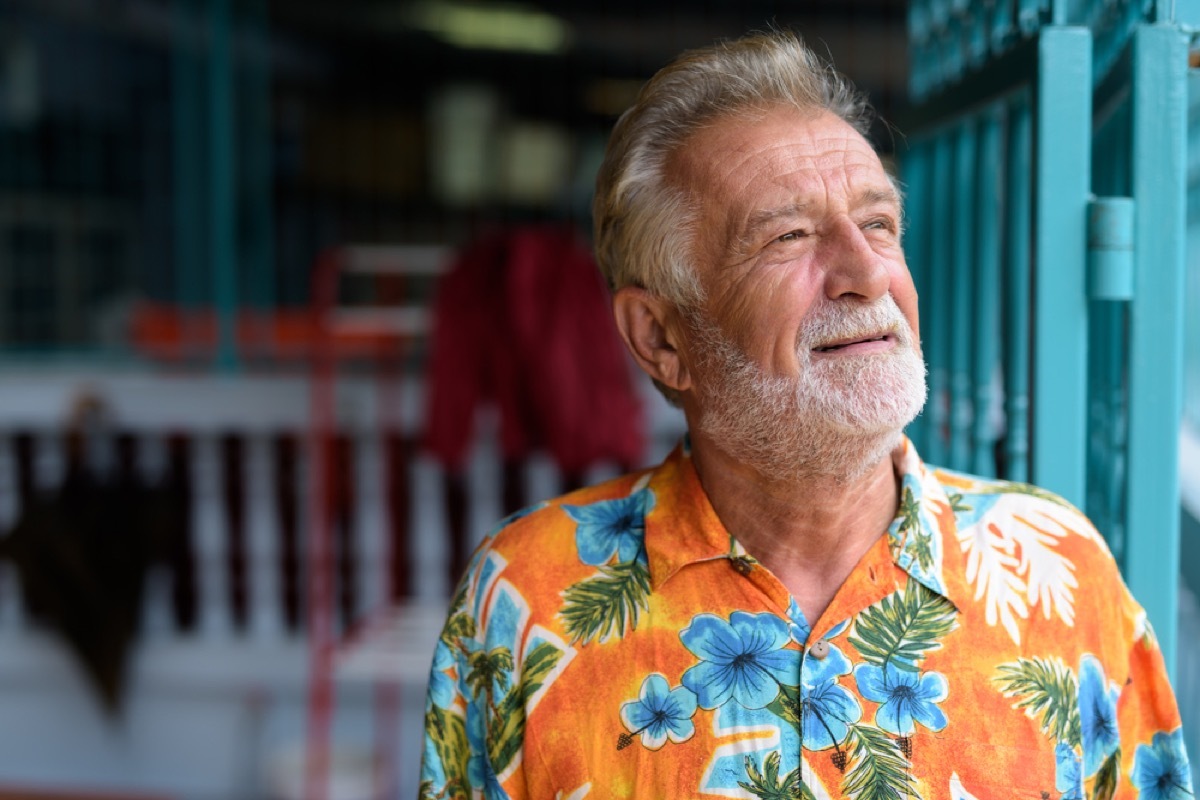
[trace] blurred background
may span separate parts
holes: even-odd
[[[930,87],[954,82],[954,67],[930,83],[930,52],[965,37],[972,14],[988,20],[997,53],[1089,3],[868,0],[571,0],[340,0],[0,0],[0,798],[301,798],[313,754],[328,754],[329,797],[415,796],[426,672],[449,593],[475,543],[502,515],[549,495],[659,459],[681,436],[683,425],[618,350],[589,252],[591,188],[610,127],[644,80],[681,50],[772,25],[794,28],[867,91],[884,120],[874,137],[886,160],[905,168],[907,123],[927,125]],[[1182,699],[1200,703],[1200,637],[1194,598],[1200,575],[1200,255],[1186,261],[1187,354],[1169,365],[1186,390],[1185,422],[1165,459],[1181,454],[1182,507],[1172,482],[1168,511],[1182,518],[1177,626]],[[1000,475],[1015,422],[986,409],[986,390],[976,413]],[[1094,2],[1135,21],[1155,19],[1154,2]]]
[[[617,354],[588,247],[592,182],[610,127],[646,78],[681,50],[772,24],[795,24],[869,89],[885,114],[905,101],[904,3],[894,0],[690,4],[679,2],[468,3],[451,0],[0,0],[0,534],[7,543],[0,574],[0,794],[128,795],[212,798],[300,796],[310,717],[328,715],[335,796],[415,795],[423,696],[430,652],[450,590],[473,544],[505,513],[569,487],[660,458],[683,426]],[[371,642],[335,664],[321,659],[328,643]],[[315,564],[333,573],[328,596],[308,584]],[[553,345],[578,347],[568,360],[549,351]],[[318,534],[329,540],[328,556],[313,552]],[[575,418],[548,420],[566,402]],[[333,698],[313,689],[332,679]]]

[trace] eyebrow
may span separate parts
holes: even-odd
[[[807,202],[798,202],[774,208],[759,210],[750,215],[743,230],[742,239],[752,239],[757,231],[780,219],[800,216],[811,204]]]
[[[759,210],[749,216],[740,239],[750,241],[760,229],[782,219],[801,216],[812,204],[803,201],[768,209]],[[891,186],[886,188],[872,187],[863,190],[855,198],[854,205],[858,207],[882,204],[889,204],[899,208],[901,199]]]

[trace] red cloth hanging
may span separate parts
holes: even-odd
[[[434,310],[433,341],[427,376],[429,395],[425,446],[450,468],[460,469],[472,439],[475,410],[482,403],[494,403],[500,412],[502,453],[507,460],[523,459],[536,449],[547,449],[564,472],[579,472],[600,461],[611,460],[626,467],[640,463],[644,450],[642,407],[632,384],[627,358],[612,321],[607,290],[600,279],[590,251],[576,230],[565,225],[544,225],[486,234],[465,249],[439,284]]]

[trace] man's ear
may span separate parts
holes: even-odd
[[[618,289],[613,298],[613,312],[618,330],[638,365],[655,381],[677,392],[686,391],[691,385],[690,375],[679,351],[679,314],[673,305],[641,288],[628,286]]]

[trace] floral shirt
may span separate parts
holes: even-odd
[[[785,587],[725,532],[682,448],[656,469],[587,488],[509,518],[479,549],[454,599],[435,654],[427,700],[422,798],[912,798],[1134,798],[1181,800],[1192,792],[1177,708],[1145,613],[1129,594],[1101,537],[1075,508],[1041,489],[927,468],[907,440],[893,456],[901,487],[900,511],[887,532],[862,559],[819,619],[807,620]]]

